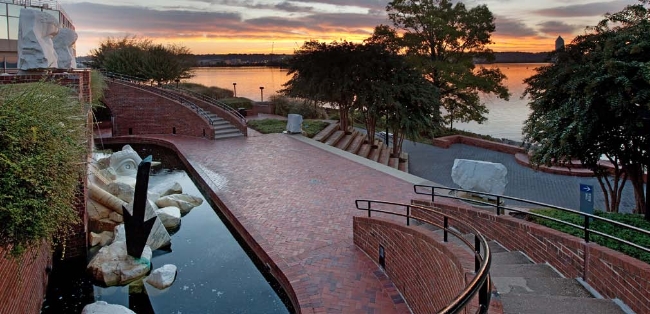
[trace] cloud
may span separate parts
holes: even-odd
[[[495,21],[496,29],[494,34],[497,35],[511,37],[527,37],[534,36],[538,35],[536,30],[524,24],[521,20],[503,16],[495,16]]]
[[[540,31],[547,34],[551,35],[566,34],[571,34],[582,27],[578,26],[569,24],[559,21],[547,21],[542,23],[538,24]]]
[[[310,6],[297,6],[291,3],[292,2],[285,1],[274,6],[274,8],[281,11],[290,12],[310,12],[314,11],[314,8]]]
[[[597,2],[585,4],[580,4],[550,8],[533,11],[533,13],[546,16],[557,17],[576,17],[597,16],[601,16],[607,13],[611,13],[620,11],[627,5],[639,3],[635,0],[615,0],[617,1],[601,2]]]

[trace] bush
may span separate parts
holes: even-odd
[[[281,133],[286,130],[287,120],[267,119],[263,119],[261,120],[252,120],[248,121],[248,126],[253,129],[259,132],[264,134],[277,133]],[[323,121],[315,120],[304,120],[303,123],[302,128],[306,136],[311,138],[317,134],[325,128],[329,123]]]
[[[594,220],[590,225],[590,229],[596,230],[603,233],[620,238],[645,247],[650,249],[650,237],[628,229],[621,228],[599,220]],[[590,239],[591,241],[641,260],[650,264],[650,253],[648,253],[617,241],[597,235],[591,234]],[[595,215],[650,231],[650,222],[646,221],[642,215],[634,214],[611,213],[596,211]],[[584,226],[584,220],[583,216],[554,209],[536,209],[531,212],[545,216],[554,218],[581,226]],[[532,217],[531,220],[536,223],[577,237],[584,238],[584,233],[582,230],[556,222],[541,218]]]
[[[271,104],[272,102],[275,106],[275,114],[282,116],[288,116],[288,114],[297,114],[302,115],[304,119],[327,119],[327,114],[323,108],[321,108],[314,104],[309,103],[307,100],[296,99],[280,95],[274,95],[270,97]]]
[[[228,98],[233,97],[233,92],[232,90],[216,87],[210,87],[203,85],[195,83],[191,83],[185,82],[186,83],[181,83],[177,86],[180,88],[186,89],[199,94],[209,97],[217,99]]]
[[[247,98],[241,97],[230,97],[232,98],[228,98],[220,99],[220,101],[232,108],[236,110],[240,108],[251,109],[253,108],[253,101]]]
[[[86,109],[71,94],[70,89],[50,83],[0,85],[0,191],[0,247],[11,247],[11,253],[15,256],[44,239],[65,239],[71,230],[71,226],[78,223],[78,218],[74,207],[75,197],[81,177],[84,173],[87,150],[85,145],[86,125]]]

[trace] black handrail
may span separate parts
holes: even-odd
[[[486,239],[480,232],[473,227],[450,215],[445,214],[423,206],[404,204],[392,202],[373,200],[356,200],[355,205],[358,210],[364,210],[368,212],[368,217],[372,217],[372,212],[376,212],[399,216],[406,218],[406,224],[410,225],[411,219],[427,223],[443,230],[443,241],[448,242],[448,233],[450,233],[460,240],[474,252],[475,264],[475,275],[473,279],[459,295],[449,304],[443,309],[437,312],[447,314],[462,312],[478,293],[479,305],[476,313],[483,314],[488,312],[491,295],[490,287],[491,285],[491,280],[489,272],[492,258],[490,249]],[[465,239],[462,234],[450,228],[449,223],[450,218],[474,234],[474,245]],[[410,214],[412,209],[416,209],[427,212],[434,213],[443,217],[442,224],[434,222],[428,219],[421,217],[414,217]],[[373,204],[395,206],[407,209],[405,214],[397,212],[384,210],[379,208],[373,208]]]
[[[122,83],[130,85],[134,87],[146,90],[177,102],[186,107],[194,111],[208,122],[209,125],[214,126],[217,121],[212,118],[208,113],[199,106],[175,93],[169,92],[159,88],[142,83],[147,82],[140,78],[130,76],[111,72],[102,71],[103,75],[109,78],[118,80]]]
[[[178,91],[177,92],[189,94],[190,96],[206,102],[212,105],[216,106],[220,108],[240,121],[243,126],[247,125],[246,119],[243,115],[233,108],[222,102],[214,98],[183,88],[174,87],[171,83],[163,86],[163,88],[174,90]]]
[[[623,228],[646,235],[650,237],[650,231],[591,214],[548,204],[519,198],[482,192],[468,190],[427,185],[414,185],[414,193],[421,195],[431,195],[431,202],[434,202],[436,196],[447,198],[460,200],[482,205],[496,208],[496,214],[501,215],[503,210],[508,210],[520,213],[524,213],[530,216],[545,219],[579,229],[583,230],[585,242],[590,242],[590,237],[591,233],[608,238],[644,251],[650,253],[650,248],[642,246],[632,242],[589,228],[591,220],[597,220],[605,222],[617,227]],[[502,200],[509,200],[537,206],[554,209],[583,216],[584,220],[584,225],[582,226],[554,218],[502,205]],[[435,192],[436,189],[457,192],[463,192],[496,199],[496,203],[492,203]]]

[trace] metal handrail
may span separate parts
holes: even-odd
[[[503,210],[508,210],[529,215],[535,217],[545,219],[579,229],[583,230],[585,242],[590,242],[590,236],[592,233],[633,247],[641,250],[650,253],[650,248],[642,246],[632,242],[592,229],[589,227],[592,220],[602,221],[615,226],[643,234],[650,237],[650,231],[622,223],[606,218],[566,208],[548,204],[519,198],[482,192],[468,190],[427,185],[414,185],[414,193],[421,195],[431,195],[431,202],[434,202],[435,196],[466,201],[482,205],[496,208],[496,214],[501,215]],[[551,217],[546,216],[503,205],[501,200],[509,200],[547,208],[555,209],[583,216],[584,220],[584,225],[578,225]],[[496,204],[440,193],[436,193],[435,189],[458,192],[463,192],[483,196],[491,197],[496,199]]]
[[[183,88],[174,87],[172,84],[168,84],[162,87],[164,88],[174,90],[179,92],[188,94],[192,97],[202,100],[210,104],[218,107],[225,111],[239,120],[241,124],[245,126],[247,125],[246,118],[235,109],[220,101],[214,98]]]
[[[372,217],[372,212],[376,212],[405,217],[407,226],[410,225],[411,219],[427,223],[443,230],[443,241],[448,243],[448,233],[450,233],[460,240],[474,252],[475,264],[475,276],[465,289],[458,294],[451,303],[437,313],[449,314],[461,312],[478,293],[479,305],[476,313],[483,314],[488,312],[491,295],[490,287],[491,285],[491,280],[489,272],[492,258],[490,249],[486,239],[478,230],[454,217],[422,206],[375,200],[355,200],[356,209],[360,210],[364,210],[368,212],[368,217]],[[474,245],[465,239],[462,234],[454,230],[449,227],[449,217],[474,234]],[[428,219],[420,217],[414,217],[410,214],[412,209],[416,209],[437,214],[443,217],[442,224],[434,222]],[[398,206],[406,209],[406,214],[391,211],[387,211],[379,208],[373,208],[373,204],[380,205]]]
[[[159,88],[145,84],[146,80],[139,78],[121,74],[103,71],[102,72],[103,75],[109,78],[116,79],[123,83],[145,90],[149,91],[179,103],[185,107],[195,111],[200,116],[206,120],[210,126],[213,126],[218,122],[210,116],[210,114],[199,106],[175,93],[169,92]]]

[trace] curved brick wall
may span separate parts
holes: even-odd
[[[21,313],[39,313],[45,295],[48,278],[47,267],[51,267],[52,261],[50,247],[49,243],[43,242],[40,246],[26,251],[22,257],[14,259],[5,255],[9,252],[4,248],[0,248],[0,313],[6,314]]]
[[[580,277],[606,298],[618,298],[637,313],[650,313],[650,265],[621,253],[593,243],[587,243],[582,239],[533,223],[506,215],[497,216],[485,210],[480,210],[465,205],[453,206],[421,200],[415,200],[414,204],[426,206],[434,205],[437,211],[450,214],[475,227],[489,240],[496,240],[509,250],[522,251],[530,257],[537,263],[547,262],[568,278],[576,278]],[[412,215],[416,216],[421,215],[426,217],[427,213],[413,209]]]
[[[181,105],[176,102],[150,92],[134,87],[109,80],[107,80],[108,87],[104,94],[103,101],[113,114],[113,136],[127,136],[131,127],[132,135],[153,134],[173,134],[174,127],[177,135],[184,135],[198,137],[214,138],[214,131],[207,121],[190,109]]]
[[[354,217],[354,243],[373,259],[378,260],[379,244],[385,248],[385,271],[393,283],[402,294],[407,302],[413,313],[434,313],[448,305],[466,286],[465,277],[465,272],[461,264],[449,250],[441,243],[425,235],[414,228],[375,218],[359,217]]]

